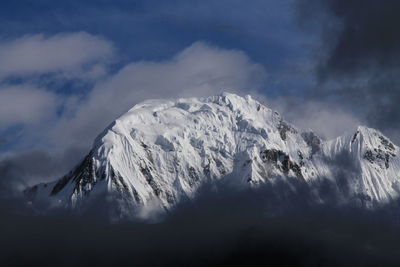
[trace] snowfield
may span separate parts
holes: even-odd
[[[369,209],[384,204],[399,196],[400,186],[400,174],[399,148],[377,130],[359,126],[334,140],[324,141],[311,131],[305,132],[284,121],[278,113],[264,106],[249,96],[243,98],[233,94],[225,94],[203,98],[194,98],[170,100],[149,100],[136,105],[116,120],[97,137],[90,152],[76,168],[57,181],[28,188],[25,193],[33,203],[40,203],[45,210],[60,208],[81,212],[93,205],[106,205],[97,199],[101,197],[114,207],[113,218],[117,220],[126,218],[131,219],[140,218],[145,219],[155,213],[162,213],[171,209],[184,198],[193,198],[203,184],[223,180],[238,187],[257,187],[263,184],[274,183],[278,180],[291,178],[314,184],[323,179],[328,179],[340,189],[340,199],[342,203],[359,202]],[[324,201],[316,195],[316,201]]]

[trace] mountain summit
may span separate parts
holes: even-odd
[[[136,105],[106,128],[96,139],[91,150],[78,166],[59,180],[48,184],[39,184],[24,191],[34,203],[42,203],[48,209],[63,208],[81,212],[95,205],[112,205],[114,219],[148,218],[152,213],[168,211],[185,198],[193,198],[200,187],[206,183],[223,180],[240,187],[254,187],[284,179],[295,179],[310,184],[315,184],[324,179],[331,181],[341,192],[340,200],[344,203],[359,201],[367,207],[383,204],[399,196],[400,188],[400,172],[399,149],[378,131],[360,126],[356,130],[329,141],[324,141],[312,132],[303,132],[283,120],[279,114],[248,96],[243,98],[233,94],[225,93],[217,96],[171,100],[149,100]]]

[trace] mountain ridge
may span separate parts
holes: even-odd
[[[376,130],[362,126],[335,139],[324,141],[311,131],[303,132],[285,121],[276,111],[271,110],[249,96],[242,97],[228,93],[204,98],[184,98],[173,100],[149,100],[138,104],[114,121],[95,139],[92,149],[80,164],[58,181],[47,184],[40,184],[25,190],[32,203],[45,203],[46,209],[62,208],[80,212],[84,212],[90,202],[96,203],[96,198],[105,195],[114,210],[112,217],[118,219],[148,218],[154,213],[163,213],[170,210],[185,198],[194,198],[198,190],[203,184],[226,179],[240,187],[255,187],[289,177],[312,184],[321,179],[328,179],[337,184],[337,172],[347,171],[348,196],[342,198],[344,204],[360,198],[364,206],[371,208],[396,198],[400,191],[399,179],[396,175],[400,169],[399,152],[398,147]],[[341,165],[349,165],[348,169],[338,170],[334,163],[344,157],[348,160]]]

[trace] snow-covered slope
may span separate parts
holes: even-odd
[[[399,148],[392,143],[389,139],[376,130],[362,126],[359,126],[354,132],[348,133],[333,140],[326,142],[322,147],[322,152],[319,156],[319,159],[324,158],[328,165],[336,164],[334,168],[329,168],[321,169],[322,165],[317,159],[315,162],[321,176],[332,177],[337,177],[337,173],[331,172],[340,168],[341,171],[346,170],[344,174],[347,183],[352,192],[352,197],[357,197],[364,201],[367,206],[373,206],[380,203],[385,203],[398,197],[400,190],[400,177],[399,173],[400,169]]]
[[[185,197],[193,198],[201,185],[207,182],[224,179],[239,187],[257,186],[266,183],[273,183],[278,179],[294,178],[311,184],[322,179],[329,179],[340,187],[341,179],[345,176],[346,188],[343,195],[343,202],[359,199],[368,206],[386,202],[397,197],[400,189],[398,174],[400,166],[398,154],[399,149],[378,131],[360,126],[356,130],[334,140],[324,142],[312,132],[302,132],[283,120],[278,113],[267,108],[249,96],[243,98],[233,94],[224,93],[213,97],[170,100],[151,100],[138,104],[114,122],[96,138],[91,151],[76,168],[59,180],[53,183],[37,185],[25,191],[34,202],[46,203],[49,208],[61,207],[83,212],[89,205],[103,205],[99,201],[101,196],[113,205],[115,211],[112,216],[116,218],[147,218],[154,212],[162,212],[170,209]]]

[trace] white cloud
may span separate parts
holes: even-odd
[[[95,136],[101,132],[106,126],[123,113],[140,101],[150,98],[158,98],[204,96],[216,94],[224,91],[239,92],[248,92],[259,87],[266,77],[265,69],[260,65],[253,62],[242,52],[234,50],[228,50],[217,48],[201,42],[197,42],[168,60],[159,62],[142,61],[129,64],[103,82],[97,84],[85,101],[80,103],[73,117],[63,118],[52,133],[54,138],[62,139],[66,144],[79,143],[89,145]]]
[[[57,98],[53,93],[33,87],[22,86],[14,86],[12,87],[0,88],[0,129],[8,127],[17,124],[21,124],[32,125],[40,123],[54,116],[56,111],[57,103]]]
[[[70,72],[78,74],[83,71],[83,67],[87,64],[94,64],[98,62],[105,62],[112,58],[114,51],[113,45],[108,41],[102,38],[82,32],[76,33],[64,33],[51,36],[46,36],[42,34],[33,35],[29,35],[13,40],[0,42],[0,78],[11,76],[21,76],[44,73]],[[99,67],[95,67],[94,71],[97,71]],[[90,67],[89,73],[93,71]]]
[[[340,106],[332,103],[306,99],[298,97],[282,97],[274,99],[261,96],[262,102],[266,104],[269,108],[276,110],[281,113],[284,119],[303,130],[312,130],[320,136],[326,139],[333,139],[343,134],[348,131],[352,131],[359,125],[365,125],[365,122]]]

